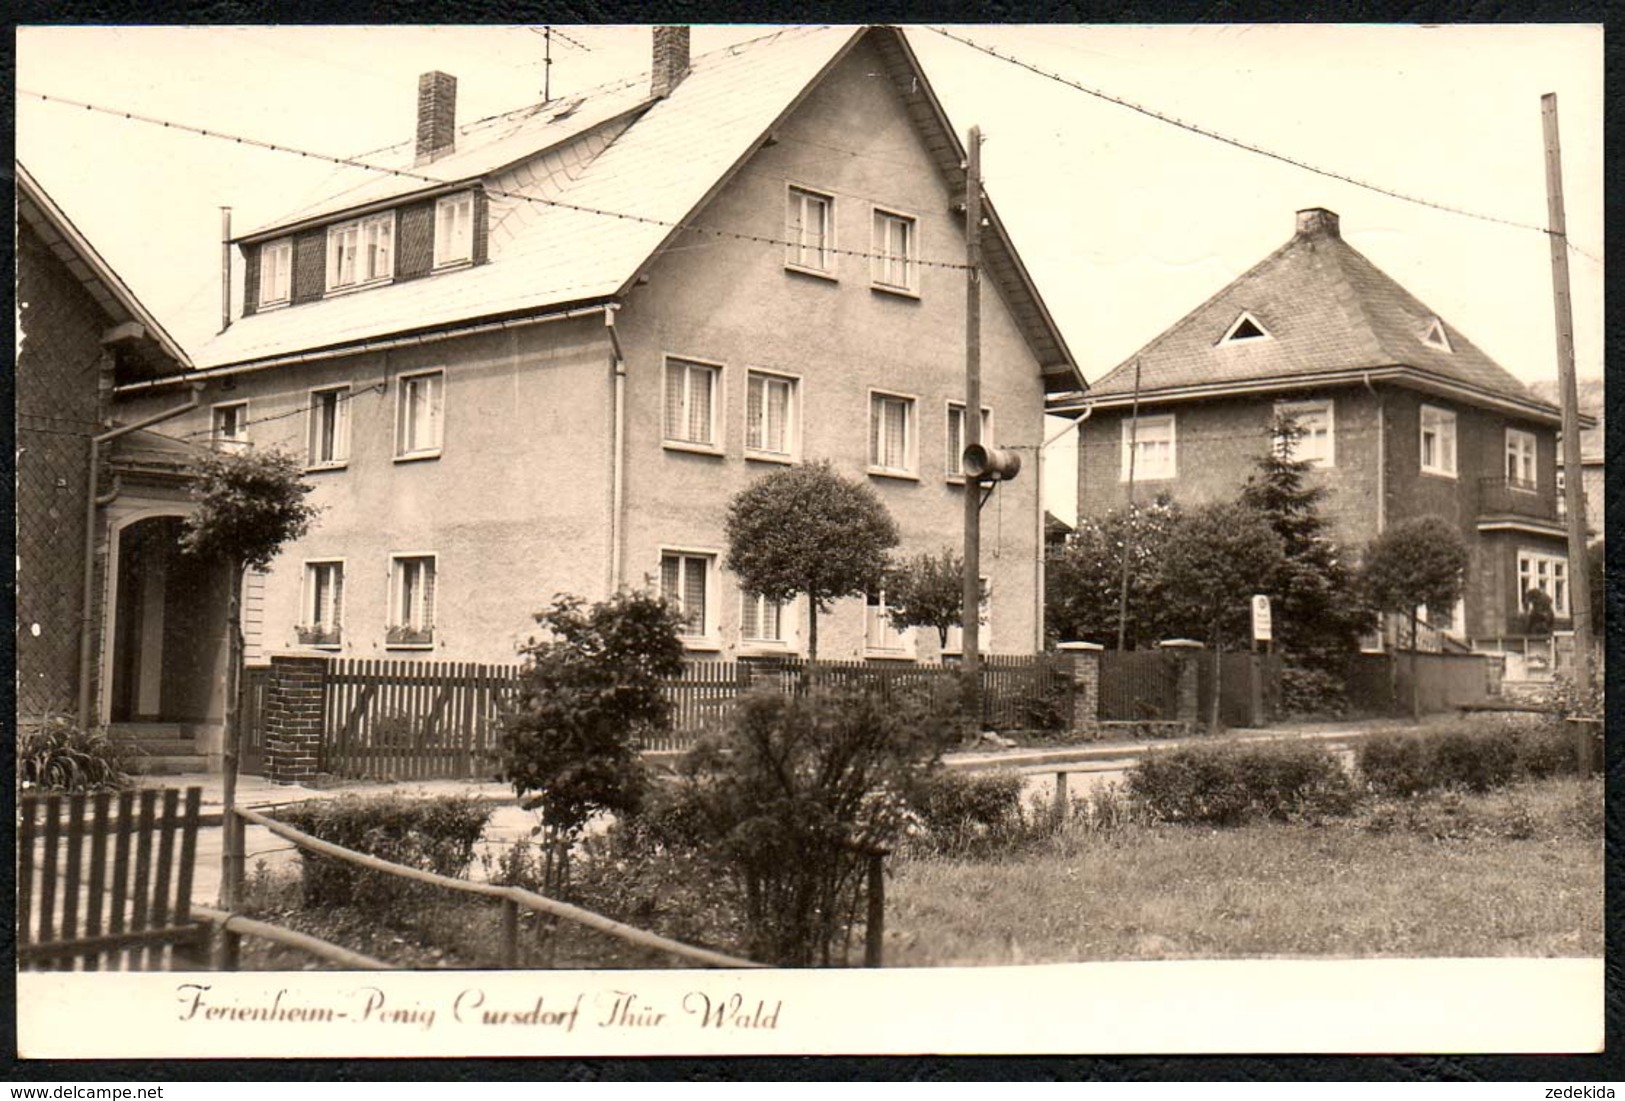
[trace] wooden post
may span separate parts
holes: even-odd
[[[965,409],[962,448],[981,444],[980,365],[981,316],[980,233],[982,216],[981,195],[981,132],[975,125],[968,130],[965,191],[967,304],[966,308]],[[980,587],[980,532],[981,482],[967,473],[964,480],[964,567],[961,616],[963,669],[966,712],[982,729],[979,636]]]
[[[883,863],[885,854],[884,850],[871,850],[868,855],[867,882],[867,906],[864,967],[869,968],[883,967],[884,913],[884,872]]]
[[[505,968],[513,969],[518,967],[518,904],[513,898],[504,898],[502,902],[502,922],[503,954],[502,963]]]
[[[1131,559],[1134,549],[1135,524],[1134,507],[1134,486],[1136,470],[1137,442],[1137,428],[1141,371],[1140,359],[1136,359],[1129,429],[1129,463],[1127,475],[1127,499],[1128,515],[1125,528],[1120,578],[1118,610],[1117,648],[1120,653],[1126,649],[1126,622]]]
[[[1541,96],[1548,200],[1548,235],[1552,269],[1562,421],[1562,441],[1569,566],[1568,591],[1575,646],[1575,682],[1584,694],[1592,689],[1591,639],[1592,635],[1585,510],[1572,311],[1569,283],[1565,212],[1563,196],[1556,94],[1550,93]]]
[[[1053,815],[1057,826],[1064,824],[1066,817],[1068,790],[1068,773],[1063,770],[1057,770],[1055,777],[1055,788],[1053,800]]]

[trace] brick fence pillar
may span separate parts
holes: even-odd
[[[1158,643],[1158,647],[1173,656],[1178,665],[1178,702],[1175,719],[1194,728],[1201,725],[1198,682],[1200,656],[1205,647],[1201,642],[1187,639],[1169,639]]]
[[[1099,644],[1077,641],[1059,643],[1058,648],[1069,664],[1073,683],[1072,711],[1069,724],[1070,732],[1077,735],[1097,736],[1099,732],[1099,700],[1100,654],[1103,648]]]
[[[321,654],[276,654],[271,657],[265,708],[265,776],[279,784],[307,783],[316,779],[324,727],[327,658]]]

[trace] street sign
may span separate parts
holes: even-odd
[[[1255,641],[1272,641],[1272,624],[1270,598],[1266,595],[1253,595],[1251,604],[1252,622],[1252,633]]]

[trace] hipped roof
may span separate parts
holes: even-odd
[[[1556,422],[1559,413],[1341,237],[1338,215],[1318,208],[1299,212],[1299,228],[1292,238],[1092,385],[1085,405],[1126,405],[1133,400],[1138,364],[1140,402],[1188,400],[1243,391],[1289,390],[1361,380],[1363,375],[1457,396],[1470,403],[1499,405],[1537,421]],[[1223,339],[1245,312],[1264,328],[1265,338],[1227,341]],[[1449,350],[1425,339],[1436,322],[1442,328]]]

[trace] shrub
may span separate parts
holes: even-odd
[[[17,732],[17,767],[20,786],[25,791],[33,789],[52,792],[81,793],[117,790],[129,785],[124,751],[101,731],[82,731],[66,716],[51,716],[36,724],[20,725]]]
[[[1169,751],[1149,751],[1127,774],[1128,793],[1151,817],[1165,821],[1234,826],[1258,817],[1283,820],[1315,820],[1352,811],[1358,798],[1339,760],[1323,747],[1296,741],[1274,741],[1250,744],[1182,747]]]
[[[321,840],[405,866],[456,878],[465,874],[494,806],[465,794],[416,799],[393,793],[382,797],[343,796],[333,800],[316,800],[280,809],[278,819]],[[364,909],[386,908],[404,899],[416,885],[391,874],[363,869],[349,862],[300,849],[306,905],[328,907],[351,905]]]
[[[838,945],[851,942],[865,862],[858,847],[893,845],[902,837],[912,817],[904,797],[954,737],[950,713],[915,695],[817,687],[791,698],[769,691],[744,696],[724,734],[704,739],[684,758],[662,825],[667,838],[691,838],[712,861],[726,870],[743,902],[751,957],[785,967],[831,963]]]
[[[1577,766],[1573,732],[1567,728],[1568,724],[1558,721],[1545,721],[1536,726],[1518,731],[1516,735],[1520,767],[1529,776],[1536,779],[1573,773]]]
[[[566,892],[569,851],[588,821],[598,812],[634,813],[644,795],[648,777],[639,750],[640,738],[669,731],[671,706],[662,690],[662,680],[681,673],[683,648],[679,638],[681,622],[677,612],[657,595],[624,593],[589,607],[576,597],[557,597],[552,607],[535,618],[554,637],[529,646],[518,692],[501,719],[500,753],[502,777],[512,784],[524,808],[539,809],[546,846],[544,890],[555,897]]]
[[[1368,786],[1378,794],[1404,797],[1440,788],[1457,787],[1480,793],[1506,785],[1518,777],[1531,758],[1522,748],[1528,742],[1517,731],[1507,726],[1495,726],[1473,731],[1436,727],[1403,734],[1381,734],[1365,739],[1356,750],[1357,768]]]
[[[921,846],[929,851],[944,853],[962,853],[975,846],[978,840],[1004,835],[1021,823],[1023,776],[1011,771],[976,773],[940,770],[931,773],[909,793],[909,803],[919,820]]]
[[[1283,666],[1280,681],[1280,707],[1283,714],[1291,716],[1313,716],[1340,717],[1346,714],[1348,707],[1345,682],[1342,678],[1326,670],[1288,664]]]

